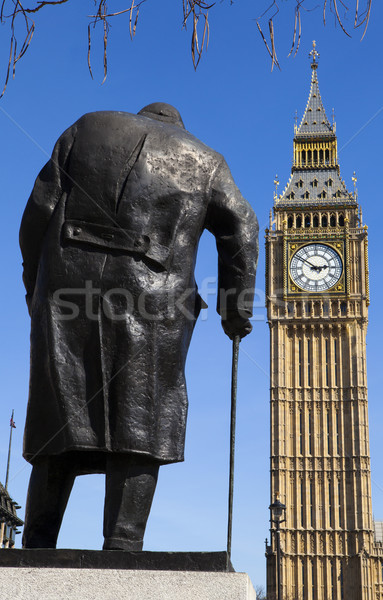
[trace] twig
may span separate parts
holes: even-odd
[[[0,97],[4,95],[9,79],[11,71],[14,79],[18,61],[23,57],[30,46],[35,30],[35,21],[30,17],[48,6],[56,6],[66,4],[70,0],[30,0],[31,7],[27,8],[23,4],[25,0],[0,0],[0,23],[10,22],[10,46],[4,87]],[[103,30],[103,84],[106,80],[108,67],[107,52],[109,30],[109,19],[128,13],[129,17],[129,31],[131,39],[135,37],[140,7],[148,0],[126,0],[127,8],[114,12],[108,12],[107,5],[107,0],[91,0],[96,8],[95,14],[87,15],[90,20],[87,27],[88,43],[87,59],[90,76],[93,78],[91,63],[92,32],[101,21]],[[194,70],[198,68],[204,49],[208,48],[210,33],[209,18],[209,10],[218,2],[211,0],[182,0],[183,19],[182,24],[183,28],[187,29],[187,24],[191,21],[192,25],[191,46],[191,53]],[[272,61],[271,69],[275,65],[280,68],[276,53],[276,38],[274,30],[274,23],[279,11],[277,0],[270,0],[269,6],[256,21],[258,29]],[[326,25],[326,11],[328,7],[344,33],[350,37],[344,25],[345,17],[340,16],[338,6],[342,6],[347,13],[351,0],[323,0],[323,21]],[[294,52],[295,57],[299,49],[302,30],[302,14],[301,9],[308,10],[303,6],[306,0],[296,0],[292,43],[289,56]],[[355,8],[354,29],[364,26],[362,39],[365,37],[371,14],[372,0],[364,0],[365,10],[361,13],[360,0],[355,0]],[[24,25],[23,41],[20,51],[16,32],[16,25],[21,21]],[[261,20],[268,13],[269,43],[262,30]],[[5,12],[10,6],[9,15]]]
[[[104,53],[103,59],[104,65],[104,78],[102,82],[102,85],[105,81],[107,76],[107,53],[108,31],[108,24],[106,18],[106,6],[104,3],[104,14],[102,19],[103,21],[104,37],[103,35]]]
[[[344,33],[349,37],[351,37],[349,33],[348,33],[343,25],[342,21],[340,18],[337,5],[337,0],[332,0],[334,7],[335,13],[339,24]]]
[[[296,44],[296,49],[295,50],[294,57],[296,56],[300,46],[301,34],[301,20],[300,7],[302,3],[305,0],[296,0],[297,6],[295,7],[295,11],[294,28],[292,45],[290,51],[288,55],[289,56],[291,55]],[[298,26],[298,38],[297,45],[296,42],[296,38],[297,28]]]

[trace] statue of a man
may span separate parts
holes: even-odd
[[[245,337],[250,331],[257,252],[258,225],[254,212],[237,189],[224,159],[186,131],[178,111],[168,104],[156,103],[143,108],[138,115],[120,112],[87,113],[61,135],[54,148],[52,157],[39,174],[24,213],[20,234],[27,302],[32,321],[30,391],[24,440],[24,456],[33,466],[28,492],[23,547],[54,548],[75,476],[85,473],[106,473],[104,549],[141,550],[160,465],[183,460],[187,402],[184,367],[191,336],[202,302],[195,285],[194,270],[199,239],[205,227],[216,237],[219,263],[219,290],[218,309],[226,335]]]

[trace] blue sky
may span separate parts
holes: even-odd
[[[308,97],[311,71],[307,55],[315,38],[320,53],[318,74],[321,93],[328,117],[335,108],[341,174],[350,190],[354,169],[365,223],[369,224],[371,292],[370,322],[368,334],[369,403],[373,509],[376,519],[383,519],[383,465],[380,459],[383,411],[380,376],[382,325],[380,313],[383,273],[381,242],[381,149],[383,129],[383,92],[380,58],[383,5],[375,0],[367,35],[361,43],[361,31],[352,32],[353,16],[346,21],[353,36],[348,39],[328,12],[327,27],[323,26],[320,8],[303,14],[301,47],[296,58],[286,58],[291,44],[293,22],[292,1],[282,3],[275,23],[276,41],[281,70],[270,71],[270,63],[254,20],[269,3],[250,0],[218,3],[210,12],[211,42],[195,74],[189,53],[191,32],[182,30],[182,0],[149,1],[142,7],[135,40],[130,42],[127,16],[112,21],[108,54],[109,74],[103,87],[101,31],[93,37],[93,81],[87,71],[87,16],[93,3],[80,12],[76,2],[40,12],[34,38],[0,104],[2,236],[0,240],[2,260],[0,395],[0,479],[4,481],[11,409],[15,409],[14,441],[9,492],[24,507],[30,469],[22,457],[22,437],[28,389],[29,320],[24,302],[18,235],[20,219],[34,181],[61,132],[87,111],[106,109],[135,112],[152,101],[166,101],[178,107],[188,130],[225,156],[237,184],[258,215],[261,229],[254,332],[241,343],[238,400],[236,470],[233,542],[233,564],[238,571],[247,571],[255,584],[265,584],[264,538],[268,535],[269,473],[269,341],[264,306],[264,233],[272,200],[276,172],[283,188],[290,175],[295,109],[300,120]],[[207,232],[201,240],[196,277],[209,308],[200,315],[186,364],[190,404],[185,463],[163,467],[146,534],[145,550],[222,550],[226,548],[231,344],[222,332],[215,308],[216,251],[213,238]],[[78,477],[60,533],[59,547],[101,548],[104,484],[102,476]],[[2,27],[0,42],[0,76],[5,73],[9,42],[7,25]],[[116,9],[124,7],[123,0],[115,2]]]

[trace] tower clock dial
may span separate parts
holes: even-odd
[[[295,284],[300,288],[309,292],[322,292],[330,289],[338,282],[341,277],[343,270],[343,264],[340,255],[330,246],[324,244],[312,243],[299,248],[294,254],[290,263],[290,275]]]

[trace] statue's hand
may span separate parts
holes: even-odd
[[[239,336],[241,339],[247,335],[252,331],[252,326],[249,319],[241,317],[237,315],[237,316],[225,319],[222,319],[222,326],[226,335],[232,340],[233,340],[235,336]]]

